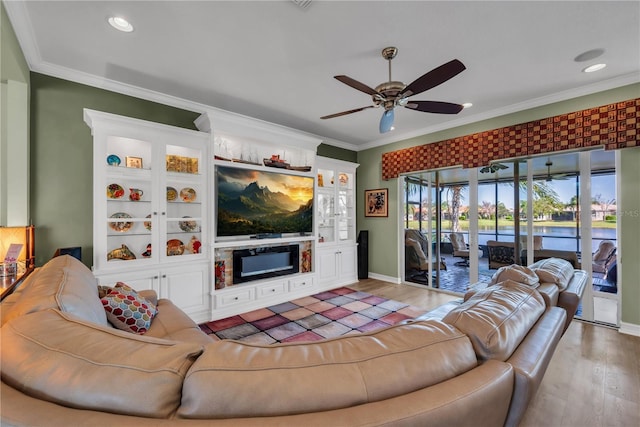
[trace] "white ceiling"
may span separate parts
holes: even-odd
[[[356,151],[451,127],[640,81],[640,1],[465,1],[314,1],[304,10],[290,1],[5,1],[5,6],[31,70],[197,111],[210,106],[294,128],[322,137],[327,143]],[[372,109],[329,120],[320,120],[320,116],[371,105],[371,97],[333,79],[334,75],[345,74],[372,87],[388,79],[387,63],[379,53],[386,46],[398,46],[399,54],[393,61],[393,78],[407,84],[432,69],[457,57],[468,68],[448,82],[410,99],[474,103],[473,107],[451,117],[396,108],[396,130],[381,136],[377,130],[382,109]],[[113,30],[106,21],[112,15],[128,18],[136,30],[127,34]],[[573,61],[577,55],[593,49],[605,49],[602,57],[586,62]],[[595,62],[607,62],[606,69],[589,75],[580,70]]]

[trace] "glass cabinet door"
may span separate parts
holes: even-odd
[[[335,239],[335,223],[336,219],[335,208],[335,196],[333,190],[319,189],[318,196],[317,210],[318,216],[319,242],[333,242]]]
[[[106,237],[107,255],[101,261],[110,264],[125,261],[143,260],[151,257],[150,247],[152,240],[152,231],[155,220],[153,216],[153,207],[154,197],[152,189],[152,147],[150,142],[128,138],[112,136],[107,138],[106,148],[108,154],[104,163],[106,182],[105,194],[106,200],[106,217],[104,233]]]
[[[353,184],[354,180],[353,174],[345,172],[338,172],[337,194],[338,206],[337,219],[338,217],[338,239],[342,241],[355,239],[355,221],[354,214],[355,212]]]
[[[319,243],[350,241],[355,240],[355,202],[354,198],[355,178],[353,171],[345,172],[338,169],[320,168],[318,170],[318,195],[317,199],[318,227],[318,237]]]
[[[165,239],[166,251],[161,252],[163,257],[190,256],[202,253],[202,226],[204,218],[203,205],[205,187],[203,181],[202,167],[204,167],[202,151],[196,148],[173,145],[167,145],[165,155],[166,164],[165,187],[165,192],[164,196],[166,205],[161,214],[161,218],[164,222]]]

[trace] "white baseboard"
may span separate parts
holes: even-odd
[[[640,325],[630,323],[622,322],[621,322],[619,330],[620,333],[636,336],[640,337]]]
[[[400,284],[401,282],[400,278],[396,277],[387,276],[369,272],[368,274],[369,278],[389,282],[396,284]]]

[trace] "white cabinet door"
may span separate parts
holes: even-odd
[[[353,282],[357,281],[357,246],[342,246],[339,251],[339,274],[341,282]]]
[[[208,263],[198,263],[163,269],[160,273],[160,294],[162,298],[170,299],[173,303],[196,321],[205,321],[209,320],[210,308],[210,283],[208,271]]]
[[[318,249],[318,255],[317,260],[318,264],[317,273],[318,282],[321,284],[337,281],[339,275],[337,251],[336,247],[326,248]]]
[[[113,286],[118,282],[123,282],[132,288],[137,291],[146,290],[154,290],[160,296],[159,282],[160,274],[157,270],[144,270],[140,271],[123,271],[119,273],[96,275],[99,285]]]

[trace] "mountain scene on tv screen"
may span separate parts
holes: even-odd
[[[313,211],[313,178],[274,173],[223,167],[219,167],[217,171],[217,236],[227,236],[272,233],[296,233],[312,231]]]

